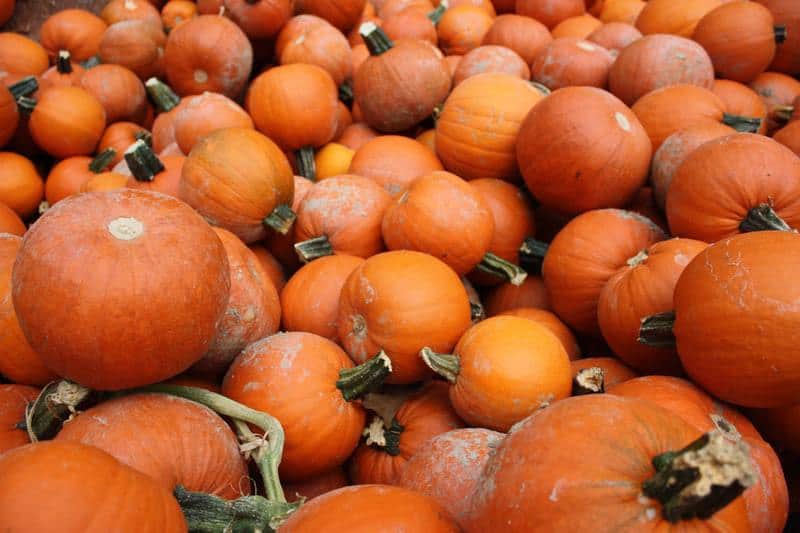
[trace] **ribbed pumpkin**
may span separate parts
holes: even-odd
[[[344,35],[325,20],[313,15],[299,15],[291,19],[281,30],[275,45],[275,52],[281,64],[306,63],[317,65],[329,73],[337,86],[341,85],[344,81],[351,78],[353,71],[351,49]]]
[[[483,38],[482,45],[497,45],[506,47],[517,53],[528,65],[532,63],[539,51],[551,41],[552,37],[546,26],[540,22],[529,17],[515,14],[505,14],[497,17]]]
[[[104,7],[100,14],[105,23],[111,25],[122,21],[135,20],[139,20],[147,22],[153,25],[161,23],[160,15],[157,9],[150,3],[146,0],[110,0]]]
[[[356,152],[352,159],[349,172],[358,175],[370,178],[378,183],[393,196],[397,196],[416,179],[435,171],[444,170],[442,164],[435,154],[423,144],[407,137],[388,135],[375,137],[365,142]]]
[[[80,86],[97,99],[106,111],[106,119],[109,124],[120,121],[126,121],[141,122],[146,112],[147,100],[144,85],[132,71],[120,65],[99,65],[84,72],[80,80]]]
[[[552,34],[555,39],[570,37],[581,39],[585,39],[595,30],[603,25],[602,21],[590,14],[585,14],[568,18],[562,21],[552,29]]]
[[[107,26],[106,22],[91,12],[81,9],[64,9],[49,16],[42,24],[40,31],[40,42],[51,58],[55,58],[61,50],[67,50],[75,61],[84,61],[98,53],[100,42]]]
[[[768,130],[773,131],[779,128],[785,122],[785,118],[781,118],[777,112],[781,110],[781,106],[790,106],[797,97],[800,96],[800,82],[790,76],[775,72],[763,72],[754,79],[748,86],[757,92],[767,106],[769,115]]]
[[[494,15],[481,7],[466,4],[447,9],[442,16],[437,25],[437,30],[439,38],[439,46],[445,55],[463,55],[480,45],[493,22]]]
[[[217,130],[227,128],[236,128],[253,129],[253,122],[249,115],[237,104],[226,96],[216,93],[206,92],[199,95],[188,97],[182,100],[181,105],[177,108],[173,121],[176,142],[183,153],[188,154],[197,142],[202,138]]]
[[[644,35],[655,34],[671,34],[689,38],[692,34],[700,19],[717,7],[723,4],[725,0],[648,0],[636,20],[636,26]]]
[[[49,64],[47,53],[43,47],[35,41],[18,33],[8,32],[0,32],[0,70],[11,74],[30,75],[40,75],[48,68]]]
[[[39,390],[33,387],[15,384],[0,384],[0,455],[9,450],[30,443],[29,438],[25,430],[19,428],[18,424],[24,420],[27,405],[35,400],[39,394]]]
[[[607,84],[608,74],[614,59],[609,51],[598,45],[576,37],[562,37],[556,38],[542,49],[531,64],[531,80],[542,84],[552,90],[573,86],[589,86],[604,88]]]
[[[786,26],[786,39],[777,46],[775,58],[770,66],[770,70],[791,74],[796,74],[800,69],[800,52],[798,52],[798,44],[800,44],[800,7],[797,3],[790,0],[755,0],[760,4],[766,6],[772,14],[776,25]]]
[[[126,67],[142,79],[146,79],[152,76],[162,76],[164,69],[163,57],[167,38],[159,26],[140,20],[128,20],[113,24],[107,28],[101,41],[98,55],[103,63],[120,65]]]

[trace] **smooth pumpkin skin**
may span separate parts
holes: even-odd
[[[361,363],[375,356],[382,348],[391,359],[393,370],[387,381],[399,384],[417,382],[430,374],[418,353],[425,345],[438,352],[448,352],[471,323],[468,296],[457,274],[443,262],[432,256],[415,251],[399,250],[378,254],[368,259],[349,276],[343,287],[339,306],[338,333],[342,345],[356,362]]]
[[[656,204],[664,211],[666,204],[667,192],[677,170],[688,155],[703,144],[714,139],[736,133],[734,129],[721,123],[710,121],[705,121],[677,131],[666,138],[654,155],[652,160],[650,178]]]
[[[675,349],[650,347],[637,342],[642,319],[651,315],[671,310],[675,284],[688,263],[708,245],[704,242],[688,239],[677,238],[655,243],[635,256],[628,259],[627,264],[608,280],[600,295],[598,305],[598,321],[603,336],[615,354],[628,365],[645,374],[678,375],[683,372]]]
[[[366,0],[299,0],[297,3],[303,13],[315,15],[324,19],[342,32],[346,32],[356,26],[368,3]]]
[[[428,13],[433,10],[434,4],[432,0],[384,0],[375,3],[380,5],[377,6],[377,15],[382,19],[388,18],[395,14],[408,9],[414,9]]]
[[[643,0],[606,0],[603,4],[598,17],[605,23],[614,22],[623,22],[634,25],[639,15],[647,3]]]
[[[119,22],[129,20],[140,20],[154,24],[161,25],[161,19],[158,10],[150,3],[146,0],[110,0],[104,7],[100,14],[105,23],[109,25]]]
[[[778,142],[789,148],[800,157],[800,121],[795,120],[791,122],[773,134],[773,139]]]
[[[337,86],[341,85],[345,80],[350,79],[353,73],[353,69],[350,45],[344,35],[325,20],[313,15],[306,14],[293,17],[283,27],[278,35],[275,45],[275,51],[280,64],[304,63],[317,65],[329,73]]]
[[[503,14],[494,19],[492,25],[484,36],[481,45],[497,45],[506,47],[514,51],[524,60],[526,64],[530,65],[540,50],[552,40],[552,36],[546,26],[533,18],[515,14]]]
[[[379,134],[364,122],[354,122],[346,127],[336,141],[338,143],[355,151],[362,147],[365,143],[379,135]]]
[[[243,90],[251,72],[253,61],[253,49],[247,37],[237,25],[227,18],[215,15],[202,15],[181,25],[170,32],[164,51],[165,70],[170,86],[181,96],[197,94],[207,91],[220,93],[233,99],[237,98]]]
[[[791,105],[796,98],[800,95],[800,82],[792,77],[781,73],[768,71],[760,74],[748,85],[757,92],[767,106],[770,119],[768,122],[768,130],[773,131],[779,128],[783,125],[783,121],[778,121],[774,115],[776,107],[781,106]]]
[[[464,423],[455,412],[448,398],[448,385],[441,381],[431,381],[420,391],[407,398],[398,409],[393,418],[402,428],[399,438],[399,453],[393,456],[384,448],[379,445],[368,445],[363,440],[350,460],[349,478],[356,484],[383,483],[381,484],[397,485],[410,458],[425,446],[432,438],[458,428],[464,427]]]
[[[641,33],[633,25],[623,22],[610,22],[602,25],[586,37],[586,40],[598,44],[606,49],[617,59],[620,52],[628,46],[643,37]]]
[[[707,520],[696,519],[672,525],[661,516],[659,502],[641,496],[641,483],[653,475],[652,458],[667,451],[679,450],[700,436],[701,432],[674,414],[646,401],[603,394],[595,394],[562,400],[526,419],[502,442],[487,464],[484,474],[470,500],[471,513],[464,519],[465,531],[525,531],[534,532],[646,530],[659,531],[750,531],[744,500],[739,498]]]
[[[145,116],[147,104],[147,98],[144,85],[134,72],[120,65],[99,65],[84,72],[79,85],[95,97],[105,109],[107,121],[110,124],[120,121],[127,121],[140,122]]]
[[[217,330],[213,343],[202,359],[193,365],[192,372],[196,374],[217,377],[223,376],[233,360],[251,343],[275,333],[279,330],[281,319],[281,307],[278,293],[271,280],[255,255],[241,240],[229,231],[217,227],[213,229],[225,248],[230,269],[231,288],[227,308]]]
[[[381,22],[381,28],[393,42],[405,39],[424,40],[435,46],[438,44],[438,36],[435,25],[428,17],[428,13],[425,11],[412,6],[393,14]]]
[[[632,201],[626,207],[626,209],[640,214],[650,219],[667,233],[669,232],[668,225],[662,209],[657,206],[654,196],[652,187],[645,186],[640,189]]]
[[[528,307],[521,307],[501,312],[497,316],[508,316],[524,318],[535,322],[545,327],[560,340],[570,360],[571,361],[579,359],[581,355],[581,349],[574,335],[566,325],[553,313],[547,310]]]
[[[290,481],[297,481],[314,477],[342,464],[358,445],[365,420],[365,410],[357,403],[346,401],[336,386],[340,370],[353,367],[353,363],[342,349],[327,339],[311,333],[289,332],[272,335],[250,345],[235,359],[224,379],[222,389],[224,395],[249,407],[267,412],[279,420],[285,431],[286,439],[280,469],[281,478]]]
[[[42,198],[44,187],[42,180],[32,162],[24,156],[11,152],[0,152],[0,201],[16,212],[21,218],[25,219],[35,213]]]
[[[50,171],[44,184],[44,191],[45,199],[48,203],[51,206],[67,197],[80,192],[80,188],[83,183],[95,174],[88,168],[93,158],[86,156],[74,156],[62,160],[55,164]]]
[[[369,179],[361,176],[346,174],[326,179],[313,185],[301,203],[297,212],[295,235],[295,242],[301,242],[313,238],[323,236],[327,237],[335,253],[367,258],[385,250],[381,234],[381,222],[392,198],[380,185]]]
[[[169,32],[180,24],[197,16],[197,4],[189,0],[170,0],[164,4],[161,10],[161,18],[165,31]]]
[[[255,254],[260,264],[272,282],[279,294],[287,283],[286,274],[283,266],[274,255],[261,244],[254,244],[249,246],[250,250]]]
[[[61,73],[55,65],[46,70],[42,75],[37,78],[39,85],[39,90],[45,90],[51,87],[58,86],[79,86],[80,82],[85,70],[80,64],[73,61],[69,61],[71,72],[65,73]],[[38,94],[38,92],[33,94],[34,99]]]
[[[87,155],[93,153],[106,127],[106,113],[101,103],[91,94],[82,88],[69,86],[55,86],[42,91],[28,123],[33,140],[47,153],[59,159],[77,155]]]
[[[555,39],[567,37],[572,37],[580,39],[585,39],[594,31],[603,25],[602,21],[590,14],[584,14],[565,19],[555,26],[552,30],[552,34]]]
[[[348,531],[354,533],[369,533],[377,531],[402,531],[410,533],[454,533],[461,530],[450,517],[447,510],[433,499],[408,489],[384,485],[375,484],[341,488],[319,497],[304,505],[279,527],[279,533],[314,533],[322,531]]]
[[[80,188],[79,192],[106,192],[119,190],[125,188],[128,181],[128,176],[111,171],[95,174],[83,183]]]
[[[46,365],[58,374],[92,388],[114,390],[153,383],[178,374],[200,358],[211,343],[228,298],[230,282],[224,248],[209,226],[187,205],[169,196],[125,189],[117,192],[83,194],[66,199],[47,211],[26,234],[13,269],[13,304],[25,336]],[[159,309],[158,318],[152,317],[151,309]],[[161,253],[167,245],[171,253]]]
[[[128,68],[143,80],[155,76],[162,77],[164,72],[164,54],[167,38],[160,26],[143,20],[134,19],[115,23],[107,28],[100,43],[99,56],[104,64],[117,64]]]
[[[716,79],[711,89],[723,102],[727,113],[744,116],[758,118],[762,118],[762,124],[757,133],[766,134],[768,125],[767,106],[758,94],[746,85],[738,82],[725,79]]]
[[[541,204],[564,213],[574,214],[600,208],[625,206],[647,179],[652,149],[646,130],[629,108],[611,94],[593,87],[570,87],[555,92],[533,108],[524,121],[520,129],[516,150],[519,166],[528,188]],[[545,132],[561,132],[558,136]]]
[[[580,370],[594,367],[598,367],[602,369],[604,373],[604,386],[607,388],[634,378],[638,375],[635,371],[626,366],[618,359],[614,357],[589,357],[571,361],[571,366],[573,378],[577,375]]]
[[[355,150],[336,142],[330,142],[317,151],[315,155],[316,176],[318,181],[341,175],[346,174],[350,166],[352,159],[355,154]]]
[[[800,372],[796,359],[797,327],[800,314],[795,305],[798,291],[788,282],[800,261],[800,236],[787,232],[763,231],[734,236],[716,243],[697,256],[686,268],[675,289],[674,304],[677,318],[674,328],[680,358],[685,369],[693,381],[722,400],[746,407],[777,407],[800,403],[797,384]]]
[[[644,35],[655,34],[671,34],[689,38],[700,20],[708,13],[724,3],[723,0],[648,0],[636,20],[636,26]]]
[[[97,54],[102,36],[108,26],[104,20],[89,11],[81,9],[64,9],[49,16],[42,24],[40,31],[40,42],[50,58],[55,58],[60,50],[68,50],[74,61],[83,61]]]
[[[223,4],[229,17],[239,26],[250,39],[273,39],[291,17],[293,4],[292,0],[267,0],[252,2],[245,0],[224,0]]]
[[[182,155],[167,155],[159,158],[164,166],[164,170],[155,175],[152,181],[140,181],[132,176],[128,178],[125,186],[132,189],[147,190],[164,194],[180,199],[180,186],[182,171],[186,158]]]
[[[702,240],[710,243],[740,233],[740,225],[749,210],[762,203],[769,203],[791,228],[800,225],[800,204],[797,200],[800,189],[800,160],[790,149],[767,137],[755,134],[738,133],[709,141],[688,155],[676,172],[667,194],[666,210],[671,230],[675,235]]]
[[[585,4],[583,0],[516,0],[515,12],[519,15],[530,17],[542,23],[551,30],[560,22],[568,18],[581,15],[585,13]]]
[[[467,53],[460,60],[453,76],[453,84],[458,85],[469,77],[484,73],[505,73],[527,81],[530,77],[530,69],[521,57],[515,52],[505,47],[493,45],[481,45]]]
[[[0,32],[0,70],[11,74],[28,75],[41,75],[49,66],[47,52],[39,43],[21,34],[10,32]]]
[[[487,461],[505,435],[488,429],[480,428],[466,428],[449,431],[433,438],[409,459],[399,481],[399,486],[413,490],[435,499],[458,521],[458,517],[468,512],[467,503]]]
[[[592,334],[600,333],[597,318],[597,307],[600,294],[607,281],[626,264],[627,260],[643,249],[665,238],[663,231],[650,220],[638,214],[618,209],[601,209],[587,212],[573,219],[558,233],[552,242],[543,263],[543,278],[549,294],[552,309],[565,323],[578,332]]]
[[[494,219],[491,211],[479,192],[455,174],[439,171],[419,178],[413,182],[403,194],[395,199],[386,209],[382,224],[383,241],[390,250],[414,250],[429,254],[441,260],[461,276],[474,269],[489,249],[494,233]]]
[[[533,85],[515,76],[504,73],[485,73],[468,78],[458,85],[447,98],[436,125],[436,154],[448,170],[467,180],[482,178],[497,178],[513,181],[518,180],[519,171],[516,160],[515,147],[522,122],[532,108],[544,99],[545,95]]]
[[[69,532],[101,533],[113,530],[120,533],[180,533],[188,531],[181,509],[171,492],[149,477],[123,464],[105,452],[92,446],[69,442],[45,441],[16,448],[0,456],[0,519],[7,531],[49,531],[56,522],[60,531]],[[71,494],[68,503],[62,499],[65,493]],[[42,501],[51,502],[43,507]]]
[[[133,122],[116,122],[108,126],[104,132],[98,145],[97,152],[99,153],[108,148],[112,148],[117,152],[109,166],[113,167],[124,159],[124,153],[137,139],[137,134],[147,132],[146,128]],[[47,189],[50,180],[52,176],[48,176],[46,187]]]
[[[444,55],[463,55],[480,45],[494,20],[494,16],[481,7],[470,5],[462,5],[447,9],[436,26],[439,40],[439,47]]]
[[[264,238],[268,234],[261,221],[279,205],[292,203],[294,184],[292,170],[285,155],[274,142],[257,131],[241,128],[226,128],[215,132],[201,139],[187,157],[183,167],[180,185],[180,197],[204,216],[210,223],[224,228],[235,234],[247,244]]]
[[[477,6],[483,9],[492,16],[496,16],[496,10],[491,0],[453,0],[447,3],[450,8],[465,5]],[[441,4],[440,0],[434,0],[433,4],[437,6]]]
[[[15,5],[15,0],[7,0],[0,3],[0,27],[4,24],[13,16]]]
[[[491,317],[520,307],[528,307],[549,310],[550,306],[548,294],[543,280],[540,276],[529,275],[519,287],[509,283],[504,283],[492,288],[484,294],[482,300],[487,316]]]
[[[621,50],[609,71],[608,82],[610,91],[630,107],[643,96],[658,89],[678,84],[686,84],[711,89],[714,79],[714,68],[708,53],[697,43],[689,39],[673,35],[655,34],[642,37]]]
[[[284,492],[289,500],[294,501],[302,497],[308,501],[322,495],[342,487],[348,486],[349,482],[345,470],[341,467],[337,467],[332,470],[310,479],[296,482],[286,482],[282,483]]]
[[[183,153],[189,153],[194,146],[200,139],[217,130],[227,128],[233,128],[254,129],[253,122],[249,115],[237,104],[226,96],[216,93],[205,92],[202,94],[188,97],[183,100],[177,111],[173,120],[175,139]]]
[[[0,233],[5,233],[18,236],[23,236],[27,228],[19,216],[9,207],[2,203],[0,203]]]
[[[603,88],[607,85],[608,74],[614,59],[609,51],[598,45],[576,37],[560,37],[555,39],[544,48],[536,57],[531,65],[531,80],[538,82],[553,90],[573,86],[589,86]]]
[[[397,196],[409,185],[418,178],[438,170],[444,170],[441,161],[426,146],[413,139],[406,137],[391,135],[380,135],[369,140],[357,149],[350,165],[349,173],[366,177],[372,179],[382,186],[393,196]]]
[[[39,394],[39,389],[25,385],[13,384],[0,384],[0,455],[9,450],[29,443],[30,441],[26,431],[16,427],[25,417],[25,411],[28,404],[34,401]]]
[[[17,105],[13,95],[4,85],[0,87],[0,147],[4,146],[11,140],[15,133],[20,119]]]
[[[571,395],[572,381],[569,359],[561,340],[544,325],[525,318],[512,316],[496,316],[480,322],[469,329],[460,339],[453,352],[459,357],[460,369],[455,382],[450,388],[449,395],[455,411],[470,425],[506,432],[516,423],[543,407]]]
[[[797,49],[800,42],[800,6],[790,0],[755,0],[768,8],[772,14],[777,25],[785,25],[787,29],[787,39],[777,47],[775,58],[770,66],[770,70],[791,74],[796,74],[800,69],[800,54]]]
[[[179,484],[190,491],[209,493],[230,500],[250,493],[250,483],[241,482],[248,476],[246,463],[240,453],[236,436],[225,421],[208,408],[194,402],[165,394],[136,394],[109,400],[86,410],[65,423],[56,437],[57,441],[78,442],[104,450],[121,462],[149,476],[171,491]]]

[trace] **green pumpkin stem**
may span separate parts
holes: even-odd
[[[766,231],[770,230],[787,231],[794,231],[774,210],[770,204],[766,203],[762,203],[749,210],[746,217],[741,222],[739,228],[741,232]]]
[[[314,147],[303,147],[295,153],[296,163],[299,175],[307,178],[312,181],[316,181],[316,169],[314,155]]]
[[[484,308],[481,303],[477,302],[470,302],[471,318],[472,322],[477,322],[485,319],[486,317]]]
[[[541,274],[543,262],[549,247],[547,243],[537,240],[532,237],[528,237],[523,242],[518,251],[519,257],[519,261],[522,266],[527,272],[539,275]]]
[[[477,266],[478,270],[488,273],[511,283],[512,285],[519,286],[524,282],[528,275],[527,272],[518,266],[492,253],[486,253],[481,261]]]
[[[739,132],[754,133],[758,132],[762,124],[763,120],[760,118],[748,117],[732,114],[724,113],[722,122]]]
[[[652,347],[665,348],[674,348],[676,344],[676,340],[673,331],[675,320],[675,315],[674,311],[669,311],[646,317],[642,319],[637,340],[638,342]]]
[[[453,354],[440,354],[435,352],[428,347],[424,347],[420,352],[421,357],[425,363],[432,371],[441,376],[451,383],[455,383],[460,370],[460,361],[458,356]]]
[[[294,244],[294,248],[297,255],[301,262],[308,263],[321,257],[333,255],[334,254],[334,250],[330,242],[325,235],[313,238]]]
[[[432,22],[434,26],[438,25],[443,15],[449,6],[447,0],[441,0],[440,4],[439,4],[435,10],[427,14],[428,19]]]
[[[262,222],[265,227],[270,228],[283,235],[287,234],[291,228],[296,218],[296,215],[289,205],[283,204],[279,204]]]
[[[359,31],[369,51],[370,55],[375,56],[381,55],[392,48],[395,45],[382,29],[372,22],[365,22],[360,26]]]
[[[88,169],[95,174],[106,171],[118,153],[115,148],[109,147],[97,154],[91,161],[88,166]]]
[[[396,456],[400,454],[400,440],[404,427],[394,418],[388,428],[386,426],[382,417],[376,415],[364,430],[362,435],[366,438],[366,445],[381,449],[392,456]]]
[[[148,147],[152,148],[153,144],[152,134],[148,131],[143,129],[136,132],[134,135],[135,140],[139,141],[143,141]]]
[[[37,100],[24,96],[17,99],[17,105],[20,111],[21,112],[27,115],[31,114],[35,108],[37,104]]]
[[[147,144],[142,140],[138,140],[126,150],[124,157],[132,174],[137,181],[144,182],[149,182],[154,180],[155,176],[165,169],[163,164]]]
[[[96,397],[93,391],[79,384],[66,380],[58,380],[46,385],[35,400],[26,407],[24,424],[20,424],[20,429],[25,429],[32,443],[53,438],[60,430],[63,424],[80,409],[89,405]]]
[[[145,86],[150,97],[156,106],[159,112],[167,112],[175,108],[180,103],[180,98],[171,88],[156,77],[152,77],[145,82]]]
[[[786,25],[775,25],[774,28],[774,37],[775,43],[779,45],[784,43],[786,41],[788,34]]]
[[[34,76],[28,76],[7,87],[14,98],[17,102],[21,97],[29,96],[37,91],[39,88],[38,79]]]
[[[352,104],[354,100],[354,96],[352,84],[348,79],[338,87],[338,94],[339,100],[348,106]]]
[[[794,113],[795,108],[791,105],[780,105],[782,106],[777,106],[772,110],[772,114],[774,118],[782,122],[786,122],[790,121]]]
[[[604,372],[602,368],[598,367],[588,367],[580,370],[573,379],[572,386],[572,395],[575,396],[601,393],[605,393],[604,384]]]
[[[652,459],[656,473],[642,484],[642,490],[645,495],[662,503],[662,516],[671,523],[698,518],[706,520],[733,501],[757,480],[753,467],[748,446],[742,440],[732,441],[725,438],[721,432],[715,430],[705,434],[681,450],[662,454]]]
[[[340,390],[345,400],[350,401],[361,398],[367,394],[376,391],[381,386],[392,371],[392,367],[391,360],[382,349],[377,356],[359,365],[352,368],[342,369],[339,373],[339,378],[336,383],[337,388]]]
[[[80,63],[83,68],[87,70],[95,67],[101,64],[101,61],[98,55],[93,55],[84,61]]]

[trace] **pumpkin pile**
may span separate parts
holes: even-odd
[[[778,0],[109,0],[97,10],[59,9],[27,34],[13,32],[15,0],[0,2],[0,129],[0,530],[12,532],[447,532],[700,531],[778,533],[796,526],[800,503],[800,216],[800,1]]]

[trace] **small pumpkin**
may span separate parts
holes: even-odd
[[[69,52],[75,61],[84,61],[97,54],[99,50],[100,42],[107,26],[105,21],[89,11],[81,9],[64,9],[49,16],[42,24],[40,31],[40,43],[47,52],[50,58],[55,58],[62,49]]]
[[[379,135],[379,134],[364,122],[354,122],[343,130],[336,142],[355,151],[362,147],[365,143]]]
[[[495,45],[504,46],[514,51],[524,60],[526,64],[530,65],[538,54],[553,38],[545,25],[530,17],[514,14],[504,14],[495,18],[491,26],[484,36],[481,45]]]
[[[373,138],[365,142],[356,152],[351,162],[349,173],[367,177],[382,185],[389,194],[396,197],[409,185],[418,178],[435,171],[445,170],[441,162],[425,145],[407,137],[391,135],[381,135]]]
[[[558,39],[568,37],[576,38],[585,40],[591,33],[603,25],[602,21],[590,14],[584,14],[565,19],[552,28],[552,35],[554,39]]]
[[[107,121],[110,124],[121,121],[141,122],[144,118],[147,106],[147,98],[144,85],[134,72],[122,66],[110,64],[108,65],[99,65],[85,72],[80,79],[80,86],[95,97],[105,109]]]
[[[14,210],[22,219],[26,219],[36,212],[44,192],[44,186],[36,168],[30,160],[23,156],[12,152],[0,152],[0,202]]]
[[[522,307],[528,307],[540,309],[551,309],[547,290],[541,277],[529,274],[520,286],[516,286],[510,283],[504,283],[492,288],[484,294],[483,301],[487,317],[495,316],[507,311]]]
[[[108,170],[116,153],[116,149],[102,150],[94,159],[87,156],[74,156],[62,160],[52,167],[45,183],[45,199],[50,207],[67,197],[78,193],[83,183],[96,174]]]
[[[571,86],[590,86],[602,88],[606,86],[610,67],[615,60],[609,51],[596,44],[574,37],[556,38],[539,52],[531,65],[531,79],[553,90]]]
[[[359,19],[369,3],[365,0],[301,0],[299,3],[303,13],[315,15],[324,19],[343,32],[347,32],[356,25]]]
[[[587,357],[580,359],[571,361],[571,366],[574,379],[581,370],[595,368],[600,368],[603,372],[604,387],[608,388],[634,378],[638,375],[635,371],[626,366],[618,359],[614,357]]]
[[[459,62],[453,77],[453,84],[458,85],[468,78],[483,73],[506,73],[527,81],[530,77],[530,69],[521,57],[513,51],[506,47],[491,45],[482,45],[465,54]]]
[[[5,146],[13,137],[17,129],[20,119],[18,109],[14,95],[4,86],[0,86],[0,147]]]
[[[107,127],[100,140],[97,150],[99,154],[110,148],[115,151],[108,164],[112,167],[118,164],[124,157],[125,151],[138,140],[144,140],[146,143],[148,139],[152,142],[152,137],[148,131],[143,127],[133,122],[115,122]]]
[[[724,79],[718,79],[714,81],[711,89],[723,102],[726,112],[733,115],[746,116],[761,119],[761,126],[756,133],[767,134],[768,118],[767,106],[757,93],[747,86],[741,83]]]
[[[146,0],[110,0],[104,7],[100,15],[107,25],[112,25],[119,22],[133,20],[140,20],[148,23],[152,25],[161,25],[161,20],[159,12],[153,5]]]
[[[233,20],[244,32],[249,39],[271,39],[275,37],[292,15],[293,2],[289,0],[224,0],[225,14]]]
[[[785,40],[778,43],[775,56],[770,66],[770,70],[776,71],[788,74],[795,74],[800,71],[800,53],[798,53],[798,44],[800,44],[800,6],[790,0],[755,0],[760,4],[768,8],[773,16],[776,25],[785,27]]]
[[[317,180],[323,180],[341,175],[346,174],[350,166],[352,159],[355,154],[355,150],[336,142],[331,142],[322,147],[315,155],[315,169]]]
[[[161,10],[161,19],[166,33],[168,33],[180,24],[196,17],[197,15],[197,4],[189,0],[170,0],[164,4]]]
[[[3,203],[0,203],[0,233],[5,233],[18,236],[23,236],[27,228],[17,213]]]
[[[381,22],[380,27],[392,41],[405,40],[424,40],[435,46],[438,44],[438,36],[436,28],[436,22],[444,11],[441,7],[437,10],[427,13],[421,9],[412,6],[393,14]]]
[[[790,106],[800,94],[800,81],[781,73],[768,71],[760,74],[749,84],[750,88],[757,92],[767,106],[769,119],[767,127],[768,131],[774,131],[779,128],[786,120],[779,115],[784,106]]]
[[[283,27],[277,37],[275,52],[280,64],[308,63],[316,65],[327,71],[333,79],[335,84],[339,86],[352,77],[353,69],[350,46],[343,34],[325,20],[313,15],[300,15],[290,19]]]
[[[516,14],[530,17],[542,23],[551,30],[562,21],[575,16],[579,16],[585,13],[586,7],[583,0],[516,0]]]
[[[708,13],[724,3],[724,0],[648,0],[636,20],[636,26],[644,35],[657,34],[670,34],[690,38],[699,21]]]
[[[581,350],[574,335],[566,325],[553,313],[544,309],[540,309],[528,307],[520,307],[496,314],[499,316],[508,316],[524,318],[536,322],[545,327],[558,338],[571,361],[579,359],[581,355]]]
[[[94,174],[82,184],[79,190],[80,193],[90,192],[117,191],[124,188],[128,181],[128,176],[112,171],[107,171]]]
[[[177,109],[173,121],[175,139],[182,152],[188,154],[201,138],[217,130],[227,128],[253,128],[253,122],[249,115],[237,104],[226,96],[216,93],[205,92],[201,94],[185,98]]]
[[[622,22],[611,22],[602,25],[586,37],[586,40],[597,44],[607,49],[616,59],[620,52],[634,42],[642,38],[642,34],[633,25]]]
[[[113,24],[107,28],[100,43],[99,56],[103,64],[115,64],[126,68],[133,72],[142,79],[147,79],[153,76],[162,76],[164,69],[164,56],[167,39],[160,27],[141,20],[129,20]]]
[[[439,46],[445,55],[463,55],[480,45],[494,21],[494,16],[481,7],[465,4],[460,6],[450,8],[445,11],[437,25],[437,31],[439,39]]]
[[[48,52],[38,43],[27,37],[17,33],[9,32],[0,32],[0,71],[11,74],[28,75],[41,75],[49,66]]]

